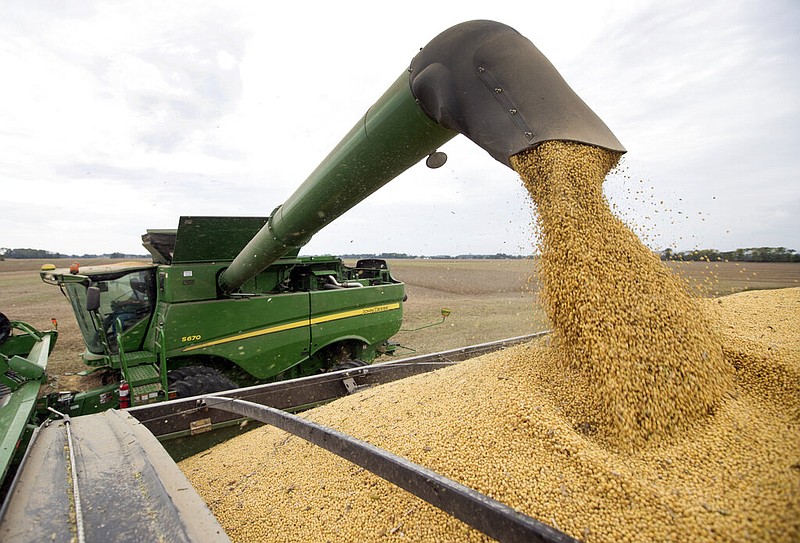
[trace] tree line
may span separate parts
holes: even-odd
[[[661,252],[661,260],[691,261],[729,261],[752,262],[800,262],[800,256],[795,250],[782,247],[753,247],[751,248],[740,248],[730,251],[719,251],[715,249],[703,249],[681,252],[677,252],[672,249],[668,248]]]
[[[84,254],[80,255],[74,254],[67,254],[39,249],[25,248],[0,248],[0,259],[48,259],[71,258],[81,258],[85,259],[90,258],[141,258],[146,255],[135,255],[116,252],[108,254]]]
[[[696,261],[730,261],[753,262],[800,262],[800,255],[795,250],[782,247],[759,247],[755,248],[741,248],[730,251],[721,251],[714,249],[702,249],[678,252],[669,247],[660,253],[661,260]],[[0,248],[0,259],[42,259],[75,258],[146,258],[147,255],[126,254],[118,252],[100,255],[94,254],[64,254],[40,249],[22,248]],[[342,258],[358,259],[367,258],[398,259],[520,259],[531,258],[531,255],[513,255],[504,253],[486,254],[439,255],[425,256],[389,252],[377,254],[351,254],[341,255]]]
[[[513,255],[504,253],[486,254],[472,254],[450,255],[416,255],[404,253],[385,252],[377,254],[342,254],[339,258],[348,259],[366,259],[370,258],[383,259],[471,259],[527,259],[532,258],[532,255]]]

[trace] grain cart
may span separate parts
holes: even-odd
[[[624,152],[624,148],[606,126],[570,88],[536,46],[511,28],[491,21],[474,21],[455,26],[430,42],[298,189],[267,218],[182,217],[176,233],[152,230],[143,239],[154,258],[153,264],[120,268],[41,270],[43,281],[61,286],[70,300],[87,343],[86,364],[111,370],[112,380],[105,389],[73,397],[69,409],[74,413],[99,411],[116,403],[116,372],[131,390],[131,405],[167,398],[167,389],[186,395],[206,392],[231,384],[218,370],[236,368],[242,374],[260,380],[296,377],[371,359],[388,348],[386,342],[400,327],[405,288],[391,276],[384,261],[362,261],[351,269],[332,257],[298,258],[299,251],[315,233],[426,156],[429,167],[440,166],[446,158],[437,148],[462,132],[507,167],[511,156],[549,140],[572,140]]]

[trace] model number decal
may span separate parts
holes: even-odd
[[[202,339],[202,335],[190,335],[188,336],[183,336],[181,339],[182,342],[198,341]]]

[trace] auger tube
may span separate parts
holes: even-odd
[[[621,152],[626,151],[608,128],[571,89],[552,65],[530,41],[508,26],[492,21],[477,20],[456,25],[437,36],[414,57],[409,68],[388,89],[284,204],[274,210],[268,222],[237,256],[218,279],[222,293],[232,293],[282,256],[303,246],[321,229],[458,134],[464,134],[497,160],[510,167],[509,157],[549,140],[564,140],[585,143]]]

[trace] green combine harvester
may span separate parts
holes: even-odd
[[[143,236],[144,244],[153,255],[153,263],[86,267],[73,266],[70,270],[42,269],[43,281],[61,286],[75,313],[86,347],[82,360],[96,371],[104,371],[105,387],[72,394],[61,393],[52,399],[58,410],[76,415],[98,412],[115,406],[129,407],[275,380],[280,380],[366,364],[395,348],[387,340],[401,328],[405,285],[393,279],[385,261],[373,259],[359,261],[355,267],[347,267],[340,258],[329,256],[298,257],[298,248],[287,249],[254,276],[226,292],[218,283],[236,256],[269,220],[265,218],[220,217],[182,217],[177,231],[151,231]]]

